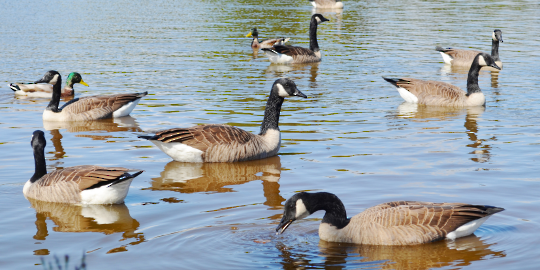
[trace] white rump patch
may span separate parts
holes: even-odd
[[[293,62],[294,58],[290,56],[285,54],[281,54],[274,51],[264,51],[266,55],[272,63],[281,64],[289,63]]]
[[[479,228],[490,216],[486,216],[486,217],[481,218],[467,223],[459,227],[455,230],[447,234],[446,238],[453,240],[454,240],[461,237],[467,236],[473,234],[475,230]]]
[[[451,64],[451,63],[453,59],[450,55],[446,54],[447,53],[440,52],[441,56],[442,56],[443,60],[446,64]]]
[[[96,188],[88,190],[84,190],[80,193],[81,195],[81,204],[118,204],[123,202],[128,193],[130,184],[133,180],[133,178],[114,185],[106,185]]]
[[[117,110],[113,112],[113,117],[121,117],[129,115],[139,102],[140,100],[140,98],[127,104],[123,106]]]
[[[278,95],[281,97],[288,97],[290,96],[284,88],[280,83],[277,83],[276,85],[278,89]]]
[[[401,97],[407,102],[414,103],[418,103],[418,98],[413,94],[409,91],[404,88],[400,87],[397,87],[397,89]]]
[[[478,56],[478,61],[480,66],[487,66],[487,64],[484,57],[481,55]]]
[[[296,219],[302,219],[310,215],[310,214],[307,210],[301,198],[296,201],[296,216],[295,214]]]
[[[203,162],[202,155],[203,151],[181,143],[176,142],[166,143],[160,141],[154,140],[149,140],[153,143],[162,151],[168,155],[176,161],[185,162]]]

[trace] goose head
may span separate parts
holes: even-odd
[[[312,20],[314,20],[318,23],[317,24],[327,21],[329,21],[329,19],[327,19],[320,14],[317,13],[317,14],[312,15]]]
[[[498,41],[503,42],[502,35],[502,31],[498,29],[495,29],[493,33],[492,34],[492,38],[494,41]]]
[[[88,87],[89,85],[85,82],[83,81],[82,77],[79,73],[75,72],[73,72],[69,74],[67,80],[67,84],[69,85],[71,81],[71,84],[79,83]]]
[[[501,69],[495,62],[491,55],[481,52],[483,53],[479,53],[476,57],[475,60],[478,59],[478,64],[482,67],[487,66],[492,67],[496,69],[501,70]]]
[[[276,94],[281,97],[286,97],[297,96],[305,98],[307,98],[307,96],[297,89],[296,85],[293,80],[292,80],[288,78],[280,78],[275,81],[272,87],[272,92]]]
[[[60,80],[57,79],[61,78],[61,76],[58,72],[54,70],[49,70],[51,71],[46,72],[44,76],[39,80],[35,81],[35,83],[46,83],[54,85]]]
[[[46,145],[46,141],[45,139],[44,132],[40,130],[35,130],[33,133],[31,141],[31,145],[33,149],[37,150],[42,149],[44,149]]]
[[[310,198],[310,194],[305,192],[301,192],[294,195],[286,201],[284,208],[284,213],[280,223],[276,229],[276,233],[278,234],[282,233],[296,220],[302,219],[312,214],[312,211],[309,210],[312,206]]]
[[[258,37],[258,33],[257,28],[252,28],[250,32],[246,35],[246,37],[250,37],[253,36],[254,38]]]

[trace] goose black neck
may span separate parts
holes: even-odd
[[[498,48],[499,50],[499,41],[497,40],[493,40],[492,38],[492,47],[491,54],[492,58],[496,61],[498,61],[500,60],[499,55]]]
[[[55,112],[59,112],[59,110],[58,108],[61,96],[61,90],[62,80],[60,76],[61,75],[58,75],[57,82],[53,85],[53,89],[52,98],[49,104],[46,109]]]
[[[263,121],[261,125],[260,135],[264,135],[268,130],[272,129],[280,131],[278,126],[279,122],[280,113],[282,105],[284,98],[277,95],[278,91],[274,91],[274,85],[271,92],[266,105],[264,117]]]
[[[317,21],[315,17],[314,17],[311,19],[309,32],[310,42],[310,50],[316,52],[320,50],[319,47],[317,40],[317,29],[318,25]]]
[[[468,96],[474,93],[478,93],[482,91],[481,90],[478,84],[478,78],[481,67],[479,64],[479,60],[480,54],[478,54],[474,59],[468,73],[467,84],[467,96]]]
[[[319,210],[323,210],[326,212],[323,218],[322,223],[327,223],[340,229],[341,229],[348,225],[350,221],[347,217],[345,207],[341,200],[335,195],[331,193],[322,192],[310,194],[313,196],[310,200],[310,202],[305,202],[305,206],[310,205],[308,210],[311,214]]]
[[[34,148],[35,171],[34,175],[30,178],[30,182],[33,183],[39,179],[43,176],[47,174],[45,158],[44,153],[44,146],[39,146],[38,144],[38,146]]]

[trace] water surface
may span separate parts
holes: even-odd
[[[540,210],[538,167],[539,122],[538,73],[538,22],[540,6],[536,1],[369,1],[365,2],[345,1],[344,11],[318,10],[331,21],[319,25],[318,37],[324,59],[321,63],[290,66],[271,65],[262,53],[254,54],[249,47],[251,40],[243,36],[256,26],[262,38],[291,37],[290,44],[308,46],[308,21],[313,11],[308,1],[108,1],[79,2],[30,0],[26,1],[0,1],[0,82],[3,86],[0,95],[0,265],[2,269],[42,269],[40,257],[52,262],[54,255],[79,259],[85,252],[88,269],[259,269],[325,269],[536,269],[540,261],[538,227]],[[284,201],[298,191],[326,191],[339,195],[351,216],[379,203],[396,200],[412,200],[488,204],[507,208],[488,220],[472,237],[411,247],[378,247],[320,242],[317,231],[323,212],[294,223],[283,235],[275,236],[274,230],[280,220]],[[137,134],[167,128],[212,123],[231,124],[256,133],[261,123],[268,94],[275,79],[286,76],[292,78],[309,99],[289,98],[284,102],[280,122],[282,145],[279,156],[263,160],[228,164],[187,164],[175,162],[150,143],[137,138]],[[21,188],[34,171],[30,137],[35,129],[45,130],[47,142],[46,153],[48,171],[83,164],[126,167],[146,170],[133,183],[124,206],[69,206],[25,200]],[[505,70],[498,72],[481,71],[478,83],[488,99],[486,108],[455,109],[418,107],[403,103],[396,90],[380,76],[407,77],[444,81],[466,88],[466,71],[446,67],[434,45],[490,51],[490,33],[497,28],[504,32],[500,52]],[[77,70],[91,87],[75,85],[76,96],[146,91],[150,93],[127,118],[79,123],[46,123],[40,119],[48,99],[15,97],[5,84],[18,81],[34,81],[52,68],[64,74]]]

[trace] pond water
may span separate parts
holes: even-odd
[[[536,1],[346,1],[344,11],[316,10],[331,21],[319,25],[318,35],[323,57],[322,63],[288,66],[271,65],[263,53],[253,53],[247,33],[256,26],[262,38],[291,37],[290,44],[308,46],[309,19],[314,11],[308,1],[101,1],[0,1],[0,20],[0,133],[0,269],[42,269],[41,259],[54,263],[54,256],[70,255],[72,266],[86,253],[87,269],[436,269],[536,269],[540,263],[538,150],[540,112],[538,92],[540,4]],[[341,197],[350,217],[373,205],[394,200],[412,200],[496,205],[507,210],[490,218],[472,237],[409,247],[382,247],[320,242],[318,232],[322,211],[295,223],[282,235],[275,236],[284,201],[298,191],[328,191]],[[284,102],[280,122],[282,146],[278,157],[255,161],[227,164],[187,164],[175,162],[149,142],[136,138],[140,134],[167,128],[210,123],[225,123],[258,133],[271,84],[279,77],[291,77],[308,99],[289,98]],[[34,167],[30,138],[35,129],[44,130],[47,138],[46,156],[48,170],[86,164],[135,168],[145,170],[132,184],[124,205],[108,206],[61,205],[27,200],[22,194],[23,184],[33,175]],[[467,71],[445,67],[435,45],[490,51],[492,30],[501,28],[504,42],[499,49],[504,68],[501,72],[480,71],[479,84],[487,98],[486,108],[455,109],[411,106],[380,76],[417,78],[444,81],[465,88]],[[67,123],[43,123],[41,116],[48,99],[16,97],[6,84],[36,80],[52,68],[65,75],[76,70],[90,86],[75,85],[76,96],[149,91],[149,95],[142,100],[129,117],[102,121]]]

